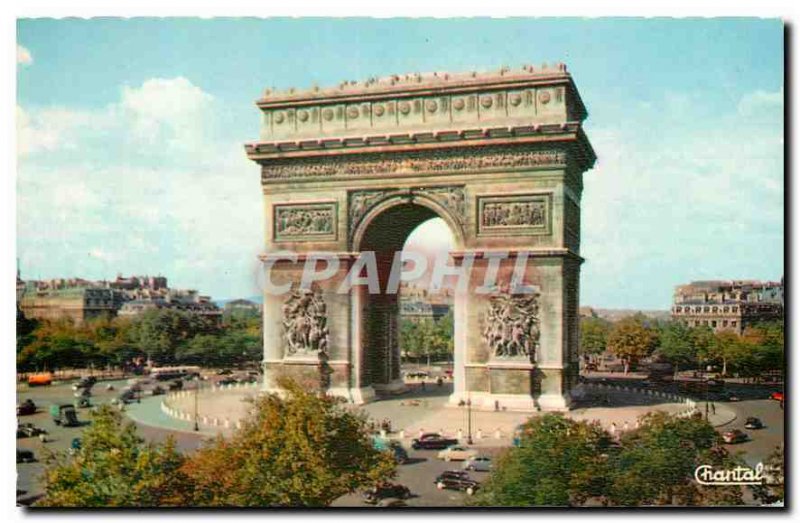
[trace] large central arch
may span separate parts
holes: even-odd
[[[265,388],[276,388],[278,375],[286,374],[359,404],[401,387],[396,327],[397,295],[369,293],[363,285],[344,294],[336,292],[361,251],[375,251],[381,286],[384,290],[391,262],[414,227],[435,216],[449,225],[455,244],[453,263],[474,258],[468,289],[456,293],[454,311],[456,330],[453,404],[469,399],[478,407],[520,409],[565,409],[570,405],[570,392],[577,378],[579,252],[582,175],[594,162],[594,154],[580,126],[587,115],[569,74],[562,65],[538,70],[531,67],[515,72],[394,76],[336,88],[266,94],[258,103],[264,117],[260,141],[246,146],[248,157],[260,164],[265,208],[265,260],[270,261],[270,281],[297,286],[306,258],[320,252],[333,253],[340,262],[339,272],[314,287],[281,296],[264,293],[264,350]],[[502,284],[517,269],[535,293],[518,296],[501,285],[493,294],[476,293],[500,252],[506,253],[496,268]],[[275,259],[278,250],[299,253],[297,260]],[[311,338],[292,332],[298,316],[304,333],[315,332]]]

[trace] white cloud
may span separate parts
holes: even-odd
[[[28,49],[21,45],[17,44],[17,64],[22,65],[29,65],[33,63],[33,59],[32,55]]]
[[[52,107],[28,109],[17,107],[18,154],[22,156],[43,152],[82,148],[87,154],[96,154],[102,148],[130,155],[164,159],[176,152],[197,151],[198,147],[209,139],[213,124],[213,97],[183,77],[168,79],[155,78],[147,80],[139,87],[123,86],[119,101],[99,110],[87,110]]]
[[[619,126],[586,131],[599,157],[595,168],[585,174],[582,225],[583,238],[582,253],[588,263],[584,266],[582,298],[586,304],[618,306],[650,300],[653,307],[667,307],[674,283],[696,279],[702,273],[716,272],[716,277],[762,277],[779,277],[782,270],[783,206],[783,187],[782,94],[757,91],[741,98],[728,114],[692,121],[690,126],[666,124],[649,131],[622,121]],[[685,112],[692,102],[668,95],[649,121],[663,122]],[[642,288],[663,288],[662,296],[642,296]],[[613,295],[600,294],[602,289],[614,288],[610,281],[619,283]]]

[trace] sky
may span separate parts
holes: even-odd
[[[490,70],[506,65],[566,62],[590,114],[584,128],[598,156],[597,165],[583,176],[581,304],[598,307],[668,309],[675,284],[702,279],[778,279],[784,274],[783,63],[783,25],[779,19],[305,19],[107,19],[22,19],[17,22],[17,254],[23,279],[79,276],[90,279],[113,278],[118,274],[164,274],[176,288],[195,288],[218,299],[259,295],[259,253],[264,245],[259,167],[245,159],[243,144],[258,138],[259,113],[253,102],[265,88],[309,87],[404,72]],[[434,222],[413,241],[446,241],[447,230]]]

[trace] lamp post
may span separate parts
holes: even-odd
[[[468,421],[468,429],[467,444],[472,446],[473,442],[471,428],[472,428],[471,417],[471,400],[469,397],[467,401]]]
[[[199,432],[198,415],[198,398],[199,390],[201,382],[198,375],[197,381],[194,392],[194,425],[193,429],[195,432]]]

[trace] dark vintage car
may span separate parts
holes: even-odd
[[[37,436],[41,434],[47,434],[47,431],[38,427],[37,427],[30,423],[23,423],[18,425],[17,432],[17,438],[22,438],[33,437]]]
[[[764,428],[764,424],[759,418],[755,417],[748,417],[745,422],[745,429],[755,430]]]
[[[76,391],[80,389],[91,389],[97,382],[97,377],[92,376],[82,378],[77,382],[72,385],[72,389]]]
[[[427,450],[442,450],[446,448],[459,443],[457,439],[447,438],[442,437],[439,433],[425,433],[419,438],[412,439],[411,447],[416,450],[422,449]]]
[[[25,401],[17,405],[17,414],[18,416],[35,414],[37,408],[34,402],[30,399],[26,399]]]
[[[403,485],[385,482],[364,491],[363,496],[364,501],[369,504],[377,504],[382,500],[391,498],[404,500],[411,497],[411,491]]]
[[[434,483],[438,489],[446,489],[463,491],[469,495],[474,494],[480,486],[479,482],[473,480],[465,471],[450,470],[452,471],[446,471],[441,474],[435,479]]]
[[[16,449],[16,463],[28,463],[37,461],[32,450],[25,449]]]

